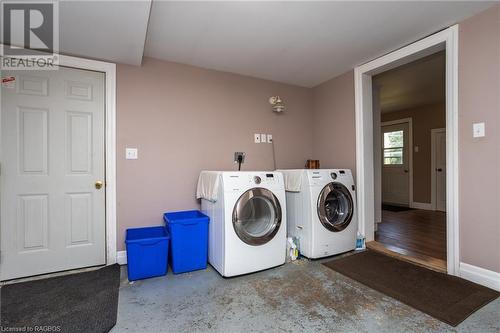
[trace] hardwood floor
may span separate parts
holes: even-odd
[[[382,210],[382,223],[378,224],[378,229],[375,235],[375,240],[378,244],[371,244],[371,248],[375,250],[383,250],[379,244],[397,255],[409,257],[415,259],[419,264],[431,266],[431,268],[442,271],[446,269],[446,213],[433,211],[419,210],[410,210],[397,212]]]

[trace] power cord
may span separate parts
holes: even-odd
[[[238,171],[241,171],[241,166],[243,158],[243,155],[239,154],[241,155],[238,155],[237,159],[238,167]]]

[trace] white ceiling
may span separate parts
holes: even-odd
[[[262,2],[175,2],[153,1],[145,52],[146,56],[288,83],[309,87],[315,86],[356,66],[430,34],[487,8],[492,3],[466,2]]]
[[[218,2],[204,1],[200,2],[149,0],[69,1],[60,1],[60,53],[126,64],[141,65],[143,55],[171,61],[309,87],[315,86],[352,68],[459,21],[491,6],[492,2],[316,2],[306,1],[284,2],[254,1]]]
[[[59,0],[59,53],[126,64],[141,65],[151,5],[151,0],[139,0],[125,1],[121,0],[95,1],[82,0],[78,1],[68,0]],[[4,36],[0,33],[0,43]]]
[[[59,1],[59,15],[60,53],[127,64],[141,65],[151,4],[151,0],[137,0],[133,1]]]
[[[374,84],[379,87],[380,104],[382,113],[396,111],[445,101],[445,51],[437,53],[407,64],[382,73],[373,78]]]

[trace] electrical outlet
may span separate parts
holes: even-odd
[[[272,134],[268,134],[267,137],[267,142],[269,143],[273,143],[273,138]]]
[[[265,134],[261,134],[261,143],[266,143],[267,141],[267,135]]]
[[[129,160],[133,160],[138,159],[138,149],[136,148],[126,148],[126,159]]]
[[[260,134],[254,134],[254,143],[259,143],[261,142],[261,138]]]
[[[244,164],[245,156],[245,152],[235,152],[234,155],[234,163],[238,163],[240,160],[242,164],[243,162]]]
[[[473,126],[473,136],[474,138],[483,137],[485,136],[485,124],[484,122],[482,123],[474,123]]]

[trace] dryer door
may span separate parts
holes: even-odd
[[[354,206],[352,197],[347,187],[340,183],[332,182],[325,186],[318,197],[317,210],[320,221],[324,227],[333,232],[338,232],[343,230],[348,226],[352,219]]]
[[[264,244],[270,241],[275,236],[279,229],[281,224],[282,214],[280,203],[274,194],[269,190],[262,188],[254,188],[243,193],[237,201],[234,207],[232,216],[233,226],[238,237],[247,244],[255,246]]]

